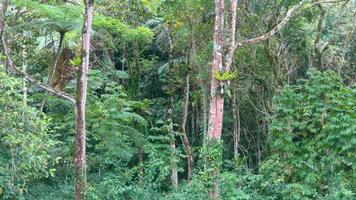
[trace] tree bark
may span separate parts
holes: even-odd
[[[74,166],[75,174],[75,196],[76,200],[81,200],[85,199],[86,189],[86,142],[85,111],[86,107],[87,85],[87,79],[89,67],[90,40],[90,35],[92,28],[92,24],[94,5],[94,0],[84,0],[85,8],[85,15],[82,33],[82,63],[79,69],[78,74],[76,94],[75,115],[76,121],[75,150]]]
[[[224,14],[224,0],[215,0],[215,17],[214,38],[213,61],[211,72],[210,95],[210,106],[209,110],[208,131],[208,135],[207,133],[208,140],[219,140],[221,137],[223,118],[223,110],[224,100],[222,94],[217,92],[219,82],[214,78],[214,73],[219,72],[223,72],[223,59],[222,55],[223,51],[222,47],[223,43],[223,35],[222,37]],[[209,195],[210,199],[219,199],[219,194],[218,190],[219,186],[218,181],[218,170],[214,170],[212,173],[213,181],[213,187],[209,191]]]
[[[237,0],[230,0],[230,10],[229,15],[230,13],[229,20],[229,25],[228,29],[229,35],[227,43],[228,45],[228,51],[226,56],[225,67],[225,71],[230,73],[235,49],[235,45],[236,25],[236,18],[237,12],[236,14],[237,6]]]
[[[222,128],[223,112],[223,99],[222,95],[217,92],[219,82],[215,79],[214,74],[216,72],[223,72],[222,53],[222,44],[223,40],[222,35],[224,15],[224,0],[215,0],[215,18],[214,39],[213,62],[211,73],[210,97],[210,103],[208,129],[208,139],[220,139],[221,135]]]
[[[182,132],[181,138],[183,145],[187,158],[187,178],[188,182],[190,182],[192,177],[193,169],[194,165],[194,161],[192,151],[187,132],[186,127],[188,113],[189,105],[189,100],[190,84],[190,80],[189,75],[187,75],[186,80],[186,85],[184,91],[184,102],[183,109],[182,122],[181,126]]]
[[[227,48],[228,50],[225,63],[223,63],[223,38],[224,10],[224,0],[215,0],[215,16],[214,39],[213,62],[211,73],[210,97],[210,101],[208,131],[208,140],[214,141],[220,140],[221,136],[223,123],[224,91],[225,82],[216,80],[213,74],[217,73],[230,72],[231,70],[232,60],[236,46],[235,45],[236,19],[237,0],[230,0],[229,9],[230,12],[228,28],[229,36],[227,43]],[[212,174],[214,182],[212,190],[209,193],[209,197],[212,199],[218,199],[219,197],[218,170],[214,170]],[[218,89],[220,89],[220,93],[219,94]]]

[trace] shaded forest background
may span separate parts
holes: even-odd
[[[263,0],[238,0],[236,14],[236,43],[267,33],[283,21],[291,8],[303,3],[283,28],[264,41],[237,47],[233,55],[231,72],[216,75],[213,69],[215,3],[209,0],[96,0],[94,6],[94,15],[92,24],[86,107],[86,199],[186,199],[195,200],[212,198],[211,193],[214,183],[212,174],[218,170],[219,199],[306,199],[351,200],[356,198],[356,152],[356,66],[356,2],[352,0],[329,1]],[[70,100],[56,96],[32,83],[11,67],[3,49],[0,68],[0,199],[74,199],[75,111]],[[53,90],[75,95],[78,72],[81,68],[83,52],[82,38],[84,3],[74,0],[11,0],[3,17],[2,49],[7,45],[11,50],[10,55],[17,67]],[[209,127],[209,105],[211,76],[222,83],[216,92],[222,90],[225,101],[221,140],[211,146],[207,135]],[[231,34],[225,28],[221,35],[228,38]]]

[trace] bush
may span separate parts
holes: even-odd
[[[350,88],[344,85],[336,73],[329,71],[324,72],[310,71],[308,80],[304,80],[298,85],[285,87],[280,96],[276,98],[275,114],[270,127],[270,136],[269,141],[271,148],[271,157],[265,162],[261,168],[261,172],[269,176],[272,183],[276,188],[275,192],[285,199],[355,199],[355,188],[352,188],[352,181],[356,178],[353,172],[355,168],[355,152],[356,140],[354,136],[356,132],[356,115],[355,111],[356,103],[356,92],[355,88]]]

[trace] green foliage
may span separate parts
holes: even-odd
[[[29,0],[16,0],[12,2],[19,7],[24,7],[33,11],[37,12],[40,17],[42,17],[39,22],[43,25],[48,25],[46,26],[52,27],[59,32],[68,32],[72,30],[75,30],[79,32],[82,25],[82,15],[83,7],[80,5],[65,4],[55,5],[39,3],[35,1]],[[96,14],[93,20],[93,24],[94,28],[105,28],[113,31],[117,33],[121,33],[124,39],[128,41],[147,42],[151,41],[153,37],[153,34],[148,27],[139,26],[133,29],[128,26],[119,20],[114,18],[98,14]]]
[[[214,180],[214,174],[218,173],[221,167],[222,163],[222,159],[223,143],[221,140],[211,139],[212,140],[207,140],[203,147],[200,150],[200,155],[205,166],[204,169],[200,174],[201,181],[206,185],[205,187],[210,189],[213,188]]]
[[[182,157],[182,152],[178,149],[174,149],[170,144],[171,142],[179,133],[172,131],[172,124],[162,120],[158,120],[153,128],[152,127],[149,133],[148,139],[149,143],[145,145],[144,149],[145,149],[148,156],[145,166],[145,171],[148,173],[145,177],[145,181],[151,184],[153,189],[160,190],[165,190],[170,187],[170,178],[171,168],[172,164],[178,165],[181,157]]]
[[[82,6],[76,6],[68,4],[56,5],[52,5],[40,3],[30,0],[15,0],[11,2],[13,2],[16,6],[20,7],[24,7],[31,10],[36,12],[42,18],[38,23],[42,25],[46,25],[53,28],[57,31],[62,32],[67,32],[71,30],[75,29],[79,31],[81,27],[82,15]]]
[[[214,74],[213,73],[215,79],[219,81],[230,81],[237,77],[237,72],[235,71],[230,73],[230,72],[225,71],[221,73],[217,71],[215,71]]]
[[[324,72],[310,71],[308,79],[296,86],[287,86],[283,91],[280,97],[276,98],[276,112],[270,128],[271,132],[270,140],[272,156],[269,160],[265,162],[261,169],[266,173],[271,174],[271,179],[277,184],[288,183],[287,187],[279,191],[286,199],[314,199],[321,196],[337,199],[353,199],[355,196],[355,191],[352,185],[356,175],[352,172],[355,168],[355,149],[356,141],[354,137],[356,130],[356,116],[354,110],[356,103],[356,90],[348,87],[343,84],[335,72],[328,71]]]
[[[77,57],[73,58],[71,61],[70,59],[70,64],[74,66],[79,66],[81,63],[81,58],[80,57]]]
[[[216,170],[220,168],[222,164],[222,151],[223,143],[221,140],[217,140],[213,139],[211,140],[207,140],[206,144],[201,148],[201,150],[200,154],[203,160],[204,160],[203,163],[207,163],[212,164],[205,168],[207,168],[211,170]]]
[[[219,175],[219,183],[220,199],[227,200],[253,200],[276,199],[282,199],[273,194],[271,190],[270,183],[266,177],[254,173],[250,170],[246,169],[243,167],[235,167],[234,171],[222,171]],[[201,178],[201,176],[196,175],[190,183],[182,183],[179,189],[161,197],[160,199],[175,200],[204,199],[208,199],[208,193],[209,187],[207,187],[205,180]]]
[[[162,0],[143,0],[142,3],[145,6],[154,14],[157,14],[157,9],[162,2]]]
[[[0,149],[0,185],[4,194],[4,198],[21,197],[27,193],[28,184],[34,181],[42,179],[54,175],[55,171],[52,167],[61,157],[56,157],[53,153],[55,147],[60,144],[55,138],[54,133],[49,130],[50,119],[36,109],[32,107],[25,105],[19,92],[21,91],[21,81],[15,78],[11,78],[3,72],[4,70],[1,66],[0,71]]]
[[[94,162],[104,163],[105,166],[110,163],[121,162],[121,160],[129,161],[135,154],[137,147],[141,147],[146,143],[144,134],[147,130],[147,121],[142,117],[134,112],[134,110],[143,107],[140,102],[130,101],[125,98],[126,96],[124,92],[117,86],[113,85],[113,87],[107,86],[105,87],[106,93],[94,101],[88,108],[88,123],[90,128],[90,132],[89,136],[92,138],[92,142],[95,152],[105,152],[103,156],[97,156],[93,157]]]
[[[88,199],[143,199],[194,200],[207,199],[213,184],[213,172],[218,174],[220,196],[221,200],[249,199],[254,200],[277,199],[291,199],[346,200],[355,198],[355,114],[355,88],[347,86],[354,83],[354,7],[353,1],[306,6],[282,30],[264,42],[237,48],[233,59],[232,72],[211,72],[213,45],[214,19],[214,1],[207,0],[95,0],[91,43],[87,106],[86,110]],[[75,112],[70,102],[45,93],[32,84],[28,83],[28,105],[23,104],[21,80],[8,76],[16,76],[9,68],[6,75],[0,68],[0,199],[59,200],[74,199],[73,163],[75,126]],[[12,0],[5,16],[7,37],[13,58],[18,67],[27,66],[27,72],[47,85],[58,49],[60,37],[64,32],[63,53],[58,61],[67,84],[63,91],[74,95],[77,69],[81,63],[80,50],[84,6],[82,1],[46,0]],[[282,20],[287,10],[298,2],[285,0],[271,1],[252,0],[239,2],[237,13],[237,41],[256,37],[268,32]],[[209,104],[209,82],[212,76],[221,83],[218,88],[224,93],[224,115],[222,141],[206,141]],[[187,75],[191,78],[186,128],[195,163],[192,181],[187,183],[187,160],[181,138],[183,102]],[[173,165],[178,168],[179,186],[175,190],[170,179]],[[311,66],[336,70],[342,78],[330,71],[305,73]],[[319,41],[315,41],[321,12],[320,5],[325,11]],[[238,154],[235,158],[233,133],[240,133]],[[323,49],[319,66],[315,61],[317,56],[314,48]],[[171,108],[170,99],[173,99],[172,112],[167,120],[167,107]],[[43,113],[38,111],[45,99]],[[309,77],[295,85],[298,79]],[[171,57],[172,68],[167,64]],[[170,145],[175,139],[176,148]]]
[[[139,26],[135,28],[130,28],[130,27],[119,20],[109,17],[101,15],[96,15],[94,19],[93,24],[94,28],[96,27],[101,28],[105,28],[115,33],[119,33],[122,34],[124,40],[130,42],[135,42],[148,43],[153,39],[153,35],[152,31],[148,28],[143,26]]]

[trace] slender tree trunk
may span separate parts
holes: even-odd
[[[181,138],[183,145],[187,158],[187,180],[190,181],[192,177],[192,174],[194,165],[194,161],[192,151],[187,132],[186,127],[188,113],[189,105],[189,100],[190,84],[190,80],[189,75],[187,75],[186,80],[186,85],[184,91],[184,102],[183,109],[182,122],[181,126],[182,132]]]
[[[177,164],[174,162],[172,162],[171,165],[171,177],[172,185],[174,189],[177,189],[178,187],[179,182],[178,181],[178,177]],[[175,152],[176,150],[176,145],[175,140],[172,140],[170,145],[171,145],[172,148]],[[173,156],[175,156],[174,154]]]
[[[198,101],[196,105],[194,106],[193,107],[192,122],[191,120],[192,128],[192,144],[190,145],[194,146],[198,144],[200,131],[201,125],[201,121],[199,120],[202,120],[201,113],[202,112],[200,108],[201,101]]]
[[[228,43],[228,53],[226,57],[225,68],[223,66],[223,38],[222,34],[223,30],[224,12],[224,0],[215,0],[215,22],[214,39],[213,62],[211,74],[210,99],[209,123],[208,136],[209,139],[220,139],[222,130],[224,97],[223,99],[223,88],[225,83],[219,81],[215,79],[214,74],[218,72],[219,73],[226,71],[227,72],[231,72],[232,59],[235,48],[235,41],[236,19],[236,12],[237,0],[230,0],[230,10],[231,14],[230,18],[229,29],[230,35]],[[220,93],[217,91],[220,83]]]
[[[141,185],[143,186],[144,184],[144,152],[142,148],[143,147],[138,147],[137,153],[139,165],[139,180]]]
[[[23,56],[22,71],[26,73],[27,71],[27,59],[26,44],[25,44],[23,46],[23,53],[22,51]],[[23,99],[24,105],[27,105],[27,99],[28,93],[27,82],[26,78],[23,78]],[[24,44],[27,40],[27,36],[25,32],[23,32],[23,38]]]
[[[207,112],[208,108],[207,101],[208,103],[208,97],[205,85],[203,84],[201,84],[202,98],[202,109],[203,117],[202,115],[203,125],[203,131],[204,135],[203,140],[203,144],[207,143],[206,142],[207,136],[208,125],[207,120],[208,122],[208,116]]]
[[[174,91],[174,86],[171,80],[168,80],[166,84],[168,85],[168,89],[167,94],[169,95],[169,99],[167,111],[167,118],[169,129],[168,131],[171,136],[171,140],[170,144],[173,151],[171,157],[175,157],[176,146],[174,130],[173,115],[173,111],[174,97],[173,99]],[[169,30],[165,29],[164,29],[169,39],[169,50],[168,67],[168,71],[169,77],[173,77],[173,69],[174,65],[173,60],[173,42],[171,34]],[[172,187],[175,189],[179,188],[178,187],[178,175],[177,166],[176,162],[173,161],[171,164],[171,175]]]
[[[53,83],[52,83],[54,79],[55,74],[57,70],[58,62],[61,55],[63,43],[64,42],[65,32],[60,32],[60,37],[58,46],[57,51],[54,57],[56,57],[55,58],[52,71],[49,76],[47,84],[53,87],[54,87]],[[46,92],[44,97],[41,103],[40,109],[42,112],[44,108],[47,101],[48,92]]]
[[[23,79],[23,99],[24,105],[27,105],[28,89],[27,85],[27,81],[24,77]],[[23,64],[22,71],[25,72],[27,71],[27,65],[25,61]]]
[[[170,143],[172,150],[172,157],[175,157],[176,147],[174,131],[173,126],[174,126],[173,119],[173,96],[169,97],[169,104],[167,114],[168,114],[167,119],[168,117],[169,129],[169,134],[171,134],[171,138],[172,138]],[[171,177],[172,187],[175,189],[179,188],[178,187],[178,176],[177,165],[175,161],[171,162]]]
[[[49,78],[49,83],[51,86],[51,81],[53,81],[53,79],[57,70],[59,59],[61,55],[64,41],[65,36],[65,32],[59,32],[60,34],[60,38],[57,50],[57,53],[55,54],[55,58],[53,67],[51,75]]]
[[[85,6],[85,15],[83,28],[82,33],[82,63],[78,72],[78,76],[76,94],[75,112],[76,124],[75,147],[75,157],[74,161],[75,173],[75,196],[76,200],[81,200],[85,199],[86,189],[86,143],[85,110],[86,106],[87,86],[87,79],[89,67],[90,38],[90,34],[92,29],[92,22],[94,7],[94,0],[84,0]]]
[[[237,82],[236,79],[233,83],[233,96],[232,100],[233,112],[233,130],[234,148],[234,157],[235,159],[239,157],[239,151],[240,135],[241,129],[240,120],[240,116],[238,107],[237,102],[237,91],[236,82]]]
[[[323,8],[321,4],[316,5],[318,6],[320,12],[319,19],[317,24],[316,37],[314,43],[314,59],[314,63],[318,69],[322,69],[323,68],[322,63],[322,48],[319,47],[323,29],[323,23],[326,13],[325,9]]]
[[[175,151],[176,153],[176,146],[174,130],[173,115],[173,99],[174,101],[172,94],[171,95],[169,98],[167,113],[167,118],[169,129],[168,131],[171,137],[171,140],[170,144],[172,149],[172,153],[171,156],[174,157],[176,156]],[[175,189],[179,188],[178,187],[178,176],[177,165],[175,161],[173,161],[169,164],[171,164],[171,177],[172,187]],[[171,63],[170,65],[170,69],[172,67]]]
[[[1,0],[0,9],[0,31],[2,43],[4,53],[6,53],[5,50],[4,44],[6,43],[4,35],[5,35],[5,24],[6,26],[5,19],[5,14],[7,10],[9,4],[9,0]],[[6,74],[9,74],[9,68],[11,67],[7,58],[7,63],[5,67]]]

